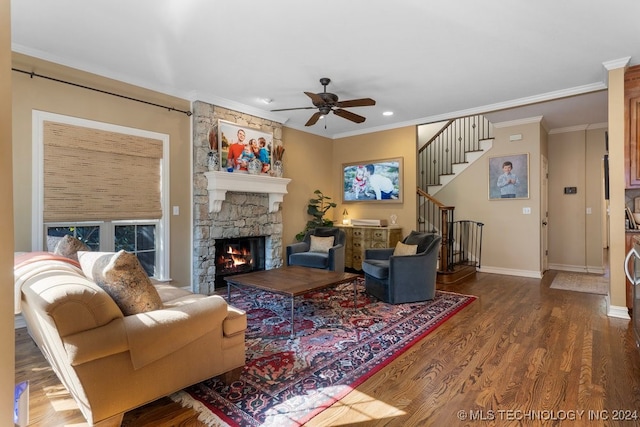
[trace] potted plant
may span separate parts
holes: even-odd
[[[324,217],[326,213],[330,208],[336,208],[336,203],[330,201],[331,197],[325,195],[318,189],[313,192],[317,196],[309,200],[309,203],[306,212],[314,218],[307,222],[305,229],[296,235],[296,241],[302,241],[307,231],[314,228],[321,227],[329,227],[333,225],[333,221]]]

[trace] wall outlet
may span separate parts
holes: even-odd
[[[531,208],[529,207],[523,207],[523,214],[531,214]]]
[[[172,207],[173,215],[175,216],[179,215],[179,210],[180,212],[179,206],[174,206]]]

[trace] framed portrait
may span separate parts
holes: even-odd
[[[493,157],[489,157],[489,200],[502,200],[525,199],[529,199],[529,153],[517,154]]]
[[[388,159],[347,163],[342,165],[342,182],[343,194],[342,199],[343,203],[358,202],[389,203],[402,203],[403,199],[403,158],[394,158]]]
[[[262,164],[261,173],[268,174],[271,168],[273,141],[273,134],[245,126],[241,126],[231,122],[219,119],[217,125],[218,139],[218,149],[220,160],[220,166],[221,170],[226,170],[231,167],[234,171],[247,171],[247,163],[257,157]]]

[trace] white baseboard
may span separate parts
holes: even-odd
[[[576,265],[556,264],[549,264],[549,269],[554,270],[573,272],[583,273],[600,274],[605,274],[605,268],[601,266],[580,266]]]
[[[618,306],[609,306],[607,313],[607,316],[617,318],[628,320],[630,320],[631,319],[629,315],[628,309],[625,305],[624,307]]]
[[[514,276],[534,278],[540,279],[543,276],[541,272],[537,271],[521,270],[512,269],[508,269],[500,267],[482,266],[479,271],[485,273],[489,273]]]
[[[14,329],[24,328],[26,327],[26,323],[22,315],[20,314],[18,314],[14,316]]]

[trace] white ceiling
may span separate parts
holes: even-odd
[[[487,116],[493,121],[510,121],[541,115],[548,130],[607,122],[606,67],[640,64],[640,0],[511,0],[437,0],[327,0],[320,2],[297,0],[133,0],[13,0],[12,5],[12,50],[194,101],[200,100],[283,122],[290,127],[333,138],[443,120],[462,115],[498,111]],[[344,100],[369,97],[378,101],[374,106],[347,109],[368,119],[360,125],[332,114],[312,127],[303,126],[314,110],[271,113],[272,109],[312,106],[304,91],[321,92],[320,77],[332,78],[328,90]],[[393,117],[382,116],[383,111],[394,111]],[[262,102],[264,97],[273,100],[268,106]]]

